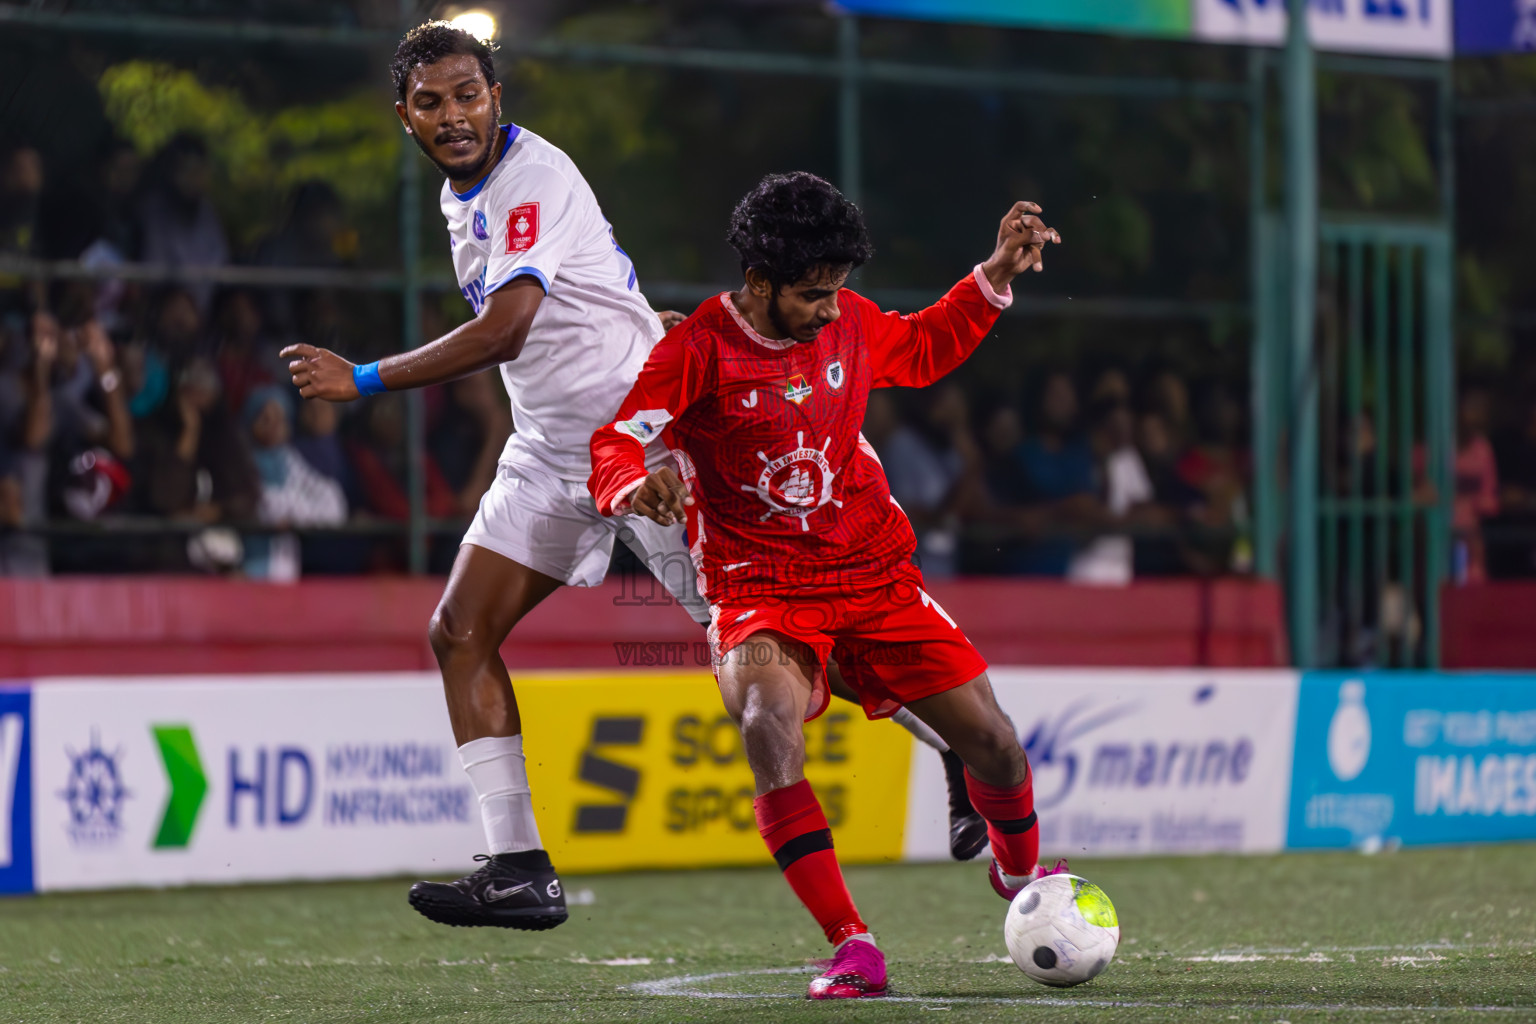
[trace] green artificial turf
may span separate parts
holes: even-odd
[[[1006,906],[989,890],[980,863],[852,868],[849,884],[889,958],[893,999],[834,1004],[803,1001],[808,960],[826,954],[819,932],[773,869],[566,877],[574,905],[569,923],[545,933],[437,927],[409,910],[402,881],[48,895],[0,901],[0,1022],[162,1022],[283,1021],[500,1022],[653,1021],[1152,1021],[1536,1021],[1536,846],[1509,846],[1389,853],[1080,861],[1072,869],[1104,886],[1117,905],[1124,931],[1118,957],[1097,980],[1069,991],[1041,988],[1007,962],[1000,929]]]

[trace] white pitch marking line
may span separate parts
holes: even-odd
[[[623,985],[621,989],[648,996],[724,1000],[805,998],[795,993],[751,993],[710,991],[687,987],[703,982],[734,978],[815,973],[816,967],[794,967],[716,972],[694,975],[684,975]],[[1075,999],[1055,997],[923,996],[879,996],[881,1002],[938,1005],[975,1004],[1063,1007],[1175,1009],[1220,1009],[1209,1004],[1105,999]],[[1257,1008],[1267,1011],[1287,1010],[1322,1012],[1381,1013],[1405,1013],[1431,1009],[1424,1006],[1380,1006],[1340,1003],[1293,1003],[1289,1004],[1263,1004]],[[1529,1007],[1485,1005],[1435,1007],[1438,1011],[1488,1014],[1529,1013]]]

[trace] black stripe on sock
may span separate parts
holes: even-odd
[[[1033,811],[1025,817],[1020,819],[1000,820],[989,820],[989,824],[1004,834],[1022,834],[1035,827],[1037,822],[1037,815]]]
[[[808,855],[820,851],[834,849],[830,829],[822,829],[801,835],[789,840],[774,853],[774,857],[782,872],[795,862]]]

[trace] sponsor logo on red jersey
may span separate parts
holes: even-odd
[[[539,229],[539,204],[535,202],[514,207],[508,214],[507,231],[507,253],[520,253],[528,250],[537,242]]]
[[[798,405],[811,396],[813,389],[811,385],[807,383],[803,374],[798,374],[786,381],[784,394],[786,399]]]
[[[825,454],[832,441],[829,436],[820,449],[806,445],[803,430],[797,433],[796,448],[772,459],[761,450],[756,455],[763,464],[755,485],[741,485],[743,491],[755,494],[768,508],[758,519],[764,522],[776,514],[798,517],[804,532],[810,530],[805,518],[828,503],[841,508],[843,503],[832,495],[834,479],[838,471],[832,467]]]

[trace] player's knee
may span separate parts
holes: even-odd
[[[474,628],[472,623],[445,604],[437,608],[428,624],[428,640],[440,664],[448,660],[475,653],[482,644],[487,631]]]
[[[744,738],[750,742],[758,740],[781,741],[799,736],[802,725],[802,717],[792,701],[768,699],[763,695],[755,694],[745,702],[740,716],[739,723]]]
[[[995,785],[1014,785],[1023,780],[1027,770],[1026,756],[1010,723],[1005,720],[974,732],[963,759],[973,775],[980,780]]]

